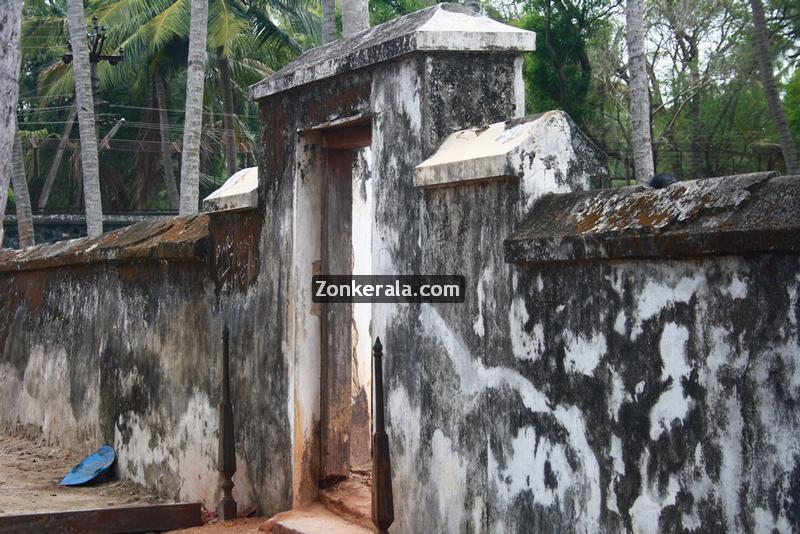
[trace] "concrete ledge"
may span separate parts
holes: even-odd
[[[302,85],[392,59],[409,53],[421,51],[459,51],[526,52],[535,50],[535,33],[503,24],[456,4],[437,4],[364,31],[307,51],[296,60],[250,88],[251,97],[256,100]]]
[[[562,110],[550,112],[492,124],[487,127],[464,129],[449,135],[435,153],[415,168],[414,185],[418,187],[429,188],[451,186],[490,180],[523,178],[525,170],[525,152],[539,156],[533,146],[543,129],[560,120],[572,122]]]
[[[258,167],[252,167],[238,170],[218,189],[212,193],[203,200],[203,211],[210,212],[226,211],[257,208],[258,204]]]
[[[46,213],[33,213],[33,222],[36,244],[52,243],[65,240],[82,238],[86,236],[86,230],[85,213],[68,213],[46,212]],[[169,219],[176,216],[178,212],[132,212],[130,213],[119,213],[103,214],[103,224],[106,231],[116,230],[145,220],[150,222]],[[1,247],[18,248],[18,230],[16,216],[12,213],[6,213],[4,220],[4,235]]]
[[[776,252],[800,253],[800,176],[781,177],[774,173],[754,173],[678,183],[664,189],[656,190],[641,186],[544,196],[534,204],[530,218],[504,243],[506,262],[520,264],[637,258],[657,259],[713,255],[741,255]]]
[[[0,249],[0,272],[10,272],[54,268],[104,262],[126,262],[138,260],[202,260],[208,247],[209,237],[209,215],[201,215],[189,217],[176,217],[164,220],[141,222],[125,228],[105,233],[97,237],[76,239],[49,244],[38,245],[24,250]]]

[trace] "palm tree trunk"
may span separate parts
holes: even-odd
[[[642,0],[628,0],[626,10],[627,29],[626,34],[629,61],[630,115],[631,113],[634,166],[637,180],[646,184],[652,177],[654,173],[654,168],[650,124],[650,106],[648,88],[648,77],[646,68],[644,14]]]
[[[181,170],[181,180],[180,215],[193,214],[198,212],[199,192],[199,159],[200,141],[202,130],[202,111],[206,54],[208,7],[208,0],[191,0],[191,15],[186,95],[184,133]]]
[[[19,87],[20,57],[20,41],[22,0],[7,0],[0,9],[0,50],[5,51],[0,56],[0,249],[3,242],[3,218],[7,202],[8,188],[11,176],[12,147],[17,127],[16,115]]]
[[[789,128],[785,113],[779,96],[773,72],[772,57],[769,46],[769,35],[766,23],[763,4],[761,0],[750,0],[753,13],[754,33],[756,49],[756,57],[769,110],[776,129],[788,174],[800,174],[800,167],[797,150]]]
[[[3,249],[4,229],[4,216],[7,203],[8,193],[11,175],[10,169],[10,165],[7,165],[8,169],[0,176],[0,249]],[[4,164],[3,167],[7,167]]]
[[[22,146],[19,134],[17,134],[14,139],[12,152],[12,185],[14,190],[19,241],[20,248],[25,248],[35,244],[31,205],[22,150]]]
[[[72,62],[75,80],[76,102],[80,136],[82,168],[87,230],[88,236],[95,236],[103,233],[102,205],[99,180],[99,167],[94,108],[94,97],[92,90],[91,69],[86,41],[86,31],[82,0],[67,0],[67,13],[70,39],[73,58]]]
[[[160,136],[161,158],[164,175],[164,179],[171,207],[176,210],[179,207],[180,199],[175,179],[171,156],[169,129],[169,124],[166,95],[162,77],[156,68],[154,83],[155,87],[156,105],[158,108]]]
[[[342,0],[342,15],[343,31],[344,35],[349,35],[354,34],[369,28],[369,17],[368,4],[367,0]]]
[[[237,171],[236,146],[234,131],[234,109],[232,84],[230,74],[229,61],[223,47],[218,47],[217,52],[219,61],[220,77],[223,101],[223,139],[226,162],[227,177],[231,176]]]
[[[323,43],[329,43],[337,39],[336,30],[335,5],[335,0],[322,0],[322,35]]]
[[[38,200],[37,207],[41,210],[45,208],[61,163],[77,113],[77,107],[73,106],[69,112],[61,138],[53,160],[51,164],[44,184]]]
[[[688,111],[690,130],[689,136],[691,148],[690,161],[691,179],[697,179],[705,177],[708,173],[703,164],[703,128],[701,123],[700,110],[701,95],[700,91],[699,48],[696,42],[688,44],[691,51],[689,62],[689,72],[690,84],[695,88],[690,97],[688,105]]]

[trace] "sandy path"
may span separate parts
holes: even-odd
[[[177,530],[166,534],[260,534],[259,526],[266,522],[268,518],[262,517],[254,517],[252,518],[240,518],[232,521],[218,522],[214,521],[201,527],[196,527],[188,529]]]
[[[94,486],[72,488],[60,487],[57,482],[75,465],[82,459],[81,455],[56,447],[49,447],[42,441],[33,441],[22,436],[0,436],[0,515],[6,515],[52,511],[97,508],[130,504],[163,502],[157,498],[148,494],[135,484],[125,481],[111,481]]]

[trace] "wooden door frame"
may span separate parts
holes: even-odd
[[[340,304],[322,305],[321,321],[320,388],[320,485],[325,486],[348,477],[350,473],[350,438],[352,366],[352,304]],[[321,274],[352,274],[352,207],[353,203],[352,176],[355,151],[371,145],[371,124],[368,120],[322,131],[323,164],[322,168],[321,261]]]

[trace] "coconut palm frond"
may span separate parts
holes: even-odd
[[[98,4],[94,14],[99,17],[99,23],[108,27],[109,32],[126,36],[134,34],[145,24],[155,18],[178,0],[101,0]]]
[[[189,2],[186,0],[178,0],[160,13],[141,29],[143,37],[147,38],[148,46],[148,52],[153,55],[162,50],[167,44],[171,40],[177,37],[184,37],[188,36],[190,23],[189,8]]]
[[[321,18],[319,14],[319,1],[315,0],[251,0],[250,12],[262,14],[279,27],[286,27],[286,31],[291,33],[296,37],[302,37],[310,43],[319,43],[321,38]]]
[[[34,17],[24,17],[22,24],[20,38],[23,47],[40,47],[42,48],[55,45],[63,46],[68,39],[68,31],[65,17],[55,16],[36,16]]]
[[[248,31],[247,10],[240,0],[213,0],[210,5],[209,10],[209,19],[208,46],[211,48],[226,47],[233,41]]]
[[[53,135],[50,131],[46,129],[28,130],[21,130],[21,129],[17,131],[21,141],[38,140],[44,139],[49,137]]]
[[[99,69],[100,84],[105,87],[117,87],[131,84],[152,70],[153,61],[176,39],[183,39],[188,34],[189,22],[188,4],[186,0],[155,0],[151,2],[139,0],[116,0],[116,2],[127,4],[125,10],[107,12],[106,17],[126,15],[135,20],[142,20],[141,24],[137,23],[131,32],[114,32],[109,38],[109,49],[124,48],[124,61],[110,68]],[[164,8],[154,12],[154,5]]]
[[[37,82],[37,93],[39,97],[38,107],[44,106],[51,101],[63,98],[74,94],[74,79],[72,66],[64,63],[60,59],[42,71],[39,76]]]
[[[245,59],[256,60],[273,70],[277,70],[288,62],[295,58],[299,53],[298,47],[287,45],[285,40],[276,37],[270,38],[263,42],[259,36],[252,32],[232,42],[230,48],[232,61],[245,60]]]
[[[293,32],[298,36],[302,36],[311,43],[318,44],[321,40],[322,29],[321,8],[321,2],[318,0],[257,0],[267,2],[271,5],[271,12],[276,12],[285,17]]]
[[[269,44],[274,46],[285,47],[294,52],[300,52],[302,49],[300,44],[270,18],[268,14],[260,10],[254,10],[250,12],[251,20],[251,25],[253,29],[253,33],[257,39],[259,47]]]
[[[275,72],[270,66],[257,59],[244,58],[230,61],[231,76],[234,86],[243,99],[247,99],[250,86],[262,80]]]

